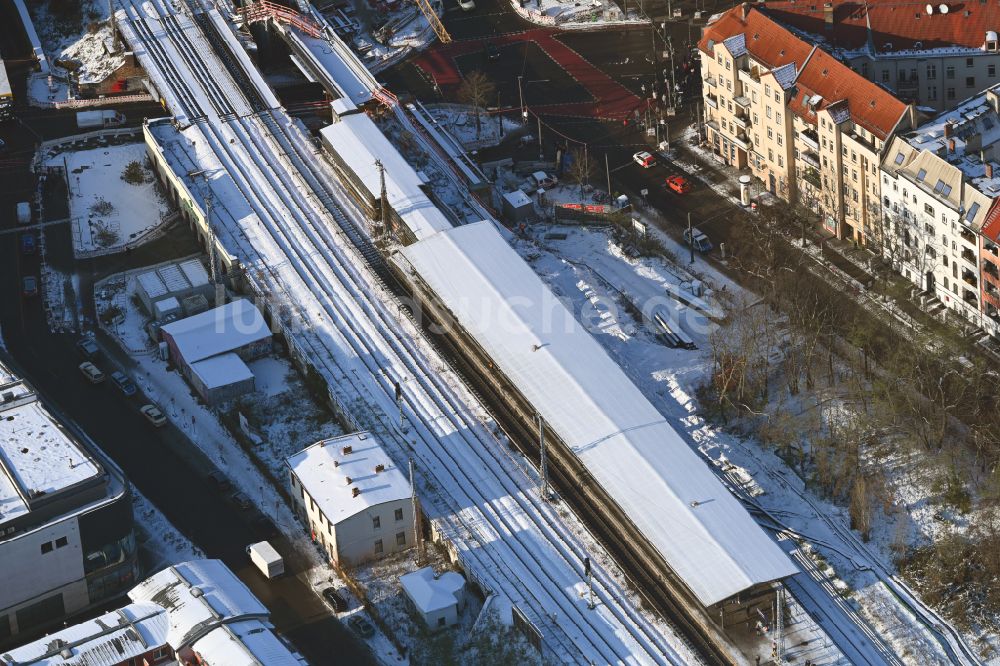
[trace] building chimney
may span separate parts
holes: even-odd
[[[352,497],[358,497],[361,493],[360,489],[356,487],[355,487],[353,488],[352,489]]]
[[[943,130],[944,132],[944,138],[948,139],[952,136],[953,128],[953,124],[950,120],[944,124]]]
[[[823,5],[825,28],[827,30],[832,30],[834,22],[834,7],[832,2],[827,2]]]
[[[948,138],[947,143],[948,153],[954,153],[956,148],[956,143],[954,138]]]
[[[334,468],[339,467],[339,462],[338,460],[334,460]]]
[[[346,485],[351,485],[352,481],[353,481],[351,477],[347,476],[346,479]]]
[[[385,468],[384,464],[379,464],[375,466],[375,473],[377,474],[384,471],[386,469]]]
[[[352,446],[348,445],[349,446],[344,446],[342,450],[343,455],[347,455],[352,454],[353,450]]]
[[[743,22],[747,22],[750,9],[750,5],[747,1],[741,4],[741,15]]]
[[[986,162],[984,166],[985,166],[985,175],[987,179],[993,179],[993,166],[992,162]]]

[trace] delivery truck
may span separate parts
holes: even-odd
[[[125,122],[125,116],[118,111],[110,110],[95,110],[91,111],[82,111],[77,113],[77,124],[79,128],[84,129],[105,128],[122,126]]]
[[[284,572],[284,566],[283,559],[273,547],[266,541],[262,541],[248,546],[246,550],[253,564],[269,579],[282,575]]]

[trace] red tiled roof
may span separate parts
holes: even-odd
[[[903,3],[887,0],[868,0],[867,18],[871,22],[873,46],[877,52],[887,52],[886,44],[891,44],[891,51],[912,49],[918,41],[922,50],[955,45],[978,49],[984,44],[987,31],[1000,31],[1000,3],[992,2],[949,2],[949,12],[943,15],[939,10],[940,0],[932,0],[933,14],[926,13],[927,0]],[[786,24],[821,37],[835,47],[854,49],[864,47],[868,38],[865,4],[856,0],[833,0],[833,24],[828,27],[825,22],[824,0],[780,0],[776,2],[768,2],[764,10],[771,17]]]
[[[712,24],[706,27],[698,45],[703,52],[709,53],[708,42],[720,43],[732,36],[744,34],[747,49],[755,59],[773,69],[789,63],[794,63],[800,68],[807,58],[812,46],[797,38],[789,31],[755,9],[751,8],[746,18],[743,18],[744,5],[737,5]]]
[[[1000,198],[994,200],[985,218],[984,223],[981,229],[981,233],[995,243],[1000,243]]]
[[[852,119],[881,139],[885,139],[894,128],[908,106],[880,86],[873,83],[820,49],[816,49],[796,80],[796,86],[813,90],[822,97],[826,105],[845,100],[848,105]]]

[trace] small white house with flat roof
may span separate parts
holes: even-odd
[[[407,549],[415,543],[414,518],[411,497],[411,487],[407,476],[384,451],[376,437],[368,433],[361,432],[321,441],[286,459],[295,510],[308,526],[314,541],[320,544],[333,561],[343,566],[350,566]]]
[[[448,571],[436,575],[432,567],[425,567],[400,577],[400,586],[429,629],[435,630],[458,624],[459,614],[465,607],[465,579],[458,572]]]

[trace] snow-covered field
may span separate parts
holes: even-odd
[[[169,215],[170,209],[161,194],[153,174],[147,166],[148,161],[144,143],[100,147],[79,151],[52,149],[43,157],[42,163],[46,166],[65,167],[70,195],[70,210],[74,251],[77,256],[90,256],[118,252],[149,239],[159,231]],[[131,163],[134,174],[133,182],[126,181],[126,169]]]
[[[438,122],[468,150],[483,148],[497,144],[507,135],[521,128],[521,124],[515,121],[481,111],[479,115],[479,130],[477,134],[476,111],[471,107],[453,104],[426,104],[425,107]]]

